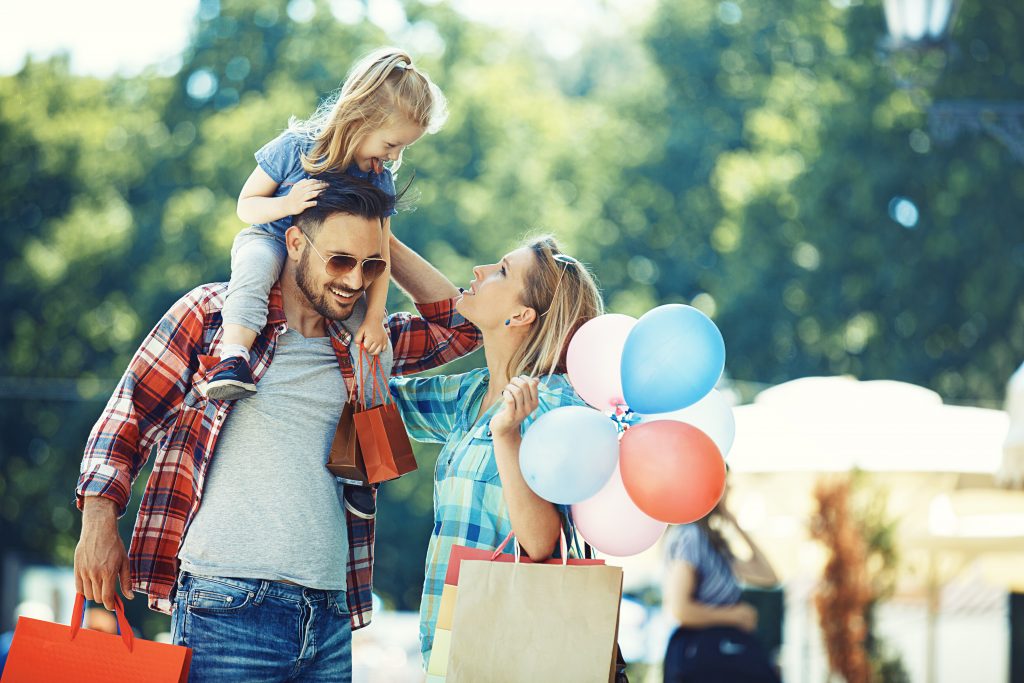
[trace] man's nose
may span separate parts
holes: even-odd
[[[364,280],[361,265],[358,265],[347,273],[341,280],[342,284],[346,289],[351,290],[360,291],[364,289]]]

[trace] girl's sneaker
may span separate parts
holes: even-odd
[[[375,500],[372,487],[368,486],[360,486],[344,485],[344,499],[345,507],[353,514],[360,518],[369,520],[375,518],[376,510]]]
[[[257,390],[248,361],[239,356],[231,356],[220,361],[211,369],[206,386],[206,395],[210,398],[221,400],[235,400],[255,394]]]

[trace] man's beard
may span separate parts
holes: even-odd
[[[348,319],[351,315],[359,292],[340,287],[336,288],[346,292],[353,291],[354,295],[352,300],[353,304],[345,313],[339,314],[332,308],[328,293],[322,290],[318,292],[314,291],[309,273],[309,250],[304,250],[296,271],[296,283],[299,289],[304,295],[314,310],[321,316],[329,320],[339,321]]]

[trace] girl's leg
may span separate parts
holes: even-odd
[[[222,311],[223,331],[221,350],[221,361],[212,371],[207,382],[207,394],[212,398],[232,400],[254,393],[256,389],[249,366],[249,352],[260,330],[265,326],[268,314],[269,293],[279,277],[286,255],[283,243],[267,233],[248,229],[238,233],[232,249],[232,274]]]

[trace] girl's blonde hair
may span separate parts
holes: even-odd
[[[562,253],[556,240],[551,236],[542,236],[531,240],[526,244],[535,258],[532,270],[525,278],[525,288],[522,295],[522,303],[534,309],[538,316],[532,328],[532,334],[513,356],[508,367],[510,378],[523,374],[535,376],[565,372],[565,358],[569,342],[578,328],[589,320],[603,314],[603,299],[593,276],[582,263]]]
[[[355,151],[370,132],[383,126],[398,114],[429,133],[435,133],[442,127],[448,115],[446,101],[443,94],[427,75],[413,66],[412,58],[404,51],[386,46],[364,56],[350,71],[340,91],[323,102],[309,119],[302,121],[292,118],[288,128],[312,141],[310,152],[302,156],[303,167],[310,176],[326,172],[345,172],[352,163]],[[394,173],[401,162],[400,158],[391,166]]]

